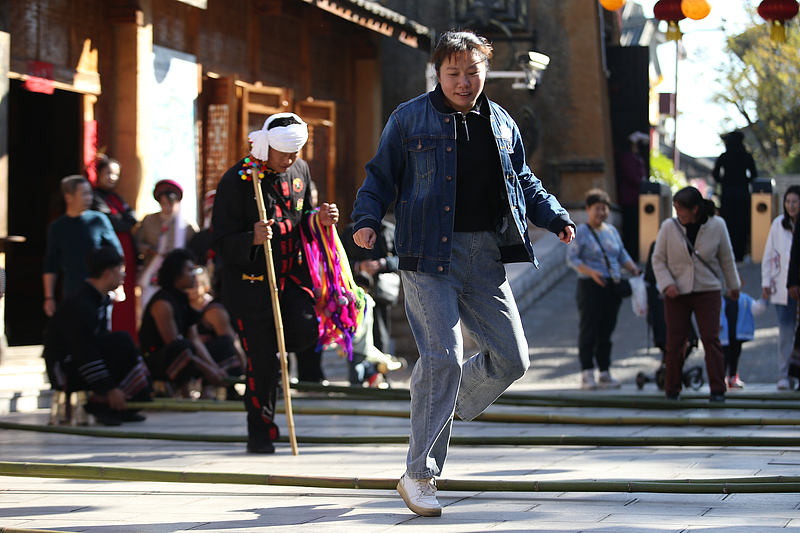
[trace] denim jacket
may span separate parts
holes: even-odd
[[[382,134],[377,154],[366,166],[366,178],[357,195],[352,215],[355,232],[366,226],[380,232],[380,223],[391,203],[395,201],[396,230],[395,242],[399,263],[399,269],[445,275],[449,272],[456,194],[456,113],[447,113],[441,91],[437,88],[401,105],[393,112]],[[568,225],[574,226],[567,212],[553,195],[549,194],[527,166],[521,135],[515,122],[503,108],[480,95],[490,107],[490,120],[500,156],[508,206],[494,233],[504,263],[532,261],[538,268],[532,245],[527,235],[527,217],[537,226],[558,234]]]

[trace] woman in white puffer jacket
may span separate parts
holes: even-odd
[[[788,296],[787,286],[787,275],[789,267],[790,253],[794,230],[800,210],[800,185],[791,185],[784,194],[784,213],[773,220],[766,243],[761,266],[762,278],[762,297],[775,305],[778,321],[778,376],[777,389],[786,390],[793,388],[788,374],[789,362],[793,346],[796,316],[796,302]]]

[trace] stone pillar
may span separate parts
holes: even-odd
[[[111,95],[104,91],[103,97],[111,98],[114,103],[111,107],[111,129],[109,154],[120,162],[123,171],[116,191],[135,208],[141,197],[150,192],[141,190],[141,184],[147,172],[146,164],[148,148],[148,138],[146,133],[149,129],[150,121],[148,95],[153,77],[153,37],[151,0],[112,0],[109,11],[113,37],[114,65]]]

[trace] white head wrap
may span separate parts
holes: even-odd
[[[262,161],[268,161],[269,147],[281,152],[288,153],[299,152],[308,141],[308,126],[300,117],[293,113],[277,113],[269,117],[265,122],[261,130],[254,131],[249,134],[249,139],[252,144],[251,152],[254,157]]]

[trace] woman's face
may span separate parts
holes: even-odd
[[[192,260],[185,260],[181,274],[175,281],[175,287],[180,290],[187,290],[192,288],[195,284],[196,268]]]
[[[784,203],[785,210],[787,214],[792,220],[796,220],[800,211],[800,196],[794,193],[790,193],[786,195]]]
[[[609,213],[609,207],[606,203],[601,201],[602,202],[596,202],[591,205],[586,207],[587,214],[589,223],[592,227],[596,228],[600,227],[607,218]]]
[[[687,208],[676,202],[674,202],[673,205],[680,223],[683,225],[691,224],[697,221],[697,214],[699,210],[699,206],[695,206],[691,209]]]
[[[465,53],[452,55],[443,62],[438,73],[438,78],[447,104],[458,111],[465,114],[474,107],[484,87],[486,76],[486,63],[476,51],[469,51]]]
[[[170,216],[175,212],[177,212],[179,207],[180,201],[173,200],[168,194],[161,194],[158,199],[158,202],[161,208],[161,212],[165,215]]]
[[[116,185],[119,178],[120,170],[120,166],[115,163],[111,163],[100,171],[97,176],[97,183],[99,188],[107,191],[113,189]]]

